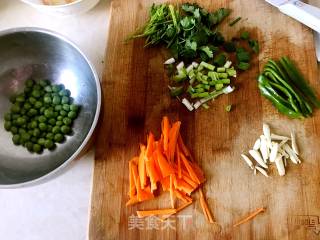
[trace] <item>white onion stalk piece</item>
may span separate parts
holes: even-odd
[[[274,140],[278,140],[282,141],[283,140],[287,140],[288,142],[289,138],[289,137],[279,135],[275,134],[271,134],[271,139]]]
[[[194,109],[193,105],[185,98],[183,98],[182,101],[182,103],[186,106],[189,111],[193,111]]]
[[[268,124],[264,123],[263,126],[263,130],[264,136],[266,137],[267,143],[267,145],[270,149],[271,147],[271,137],[270,128]]]
[[[243,159],[248,165],[251,169],[254,169],[254,166],[252,162],[246,155],[242,154],[241,155],[241,156]]]
[[[184,66],[184,62],[182,60],[176,67],[176,68],[179,72]]]
[[[198,101],[194,103],[194,108],[197,109],[201,106],[202,103],[199,101]]]
[[[291,148],[288,144],[284,144],[284,149],[289,155],[290,160],[294,163],[296,164],[301,163],[300,159],[298,157]]]
[[[268,157],[269,159],[269,151],[268,149],[266,137],[263,134],[260,138],[260,151],[262,155],[263,160],[266,164]]]
[[[285,174],[285,168],[283,163],[282,156],[281,154],[278,154],[275,160],[275,162],[278,172],[280,176],[284,176]]]
[[[259,150],[261,145],[261,141],[260,138],[258,138],[255,143],[253,147],[254,150]]]
[[[192,62],[193,67],[196,68],[200,65],[196,62]]]
[[[193,71],[193,65],[192,64],[190,65],[186,68],[186,72],[189,73],[192,69]]]
[[[255,176],[257,173],[257,171],[255,167],[253,171],[254,173]]]
[[[297,148],[296,140],[294,132],[291,132],[291,142],[292,148],[295,154],[298,155],[299,155],[298,146]]]
[[[269,177],[265,169],[262,168],[258,166],[255,166],[256,169],[265,176],[268,177]]]
[[[175,63],[175,59],[174,58],[170,58],[168,59],[163,63],[166,65],[172,64]]]
[[[272,146],[270,154],[270,162],[274,162],[276,160],[278,153],[279,144],[278,143],[274,143],[273,145],[272,143]]]
[[[269,168],[268,167],[264,161],[263,160],[260,154],[257,150],[249,150],[249,154],[256,160],[258,164],[265,168]]]
[[[231,61],[226,61],[225,66],[224,64],[224,68],[228,68],[227,69],[231,67],[232,63]]]

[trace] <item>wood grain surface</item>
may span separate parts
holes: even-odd
[[[233,93],[221,97],[212,104],[210,110],[202,110],[192,113],[188,112],[184,106],[168,96],[166,74],[163,68],[163,62],[169,55],[165,49],[155,48],[143,49],[144,41],[140,39],[124,44],[124,38],[147,20],[149,8],[153,1],[147,0],[119,0],[113,2],[104,76],[102,82],[104,104],[97,138],[89,236],[91,240],[114,239],[286,239],[320,239],[320,221],[320,167],[320,111],[316,111],[313,117],[305,120],[291,120],[279,114],[269,102],[260,96],[257,86],[256,77],[268,59],[288,55],[297,62],[304,75],[316,89],[320,89],[320,80],[316,60],[312,32],[301,24],[285,16],[262,0],[201,1],[202,6],[212,10],[222,6],[230,8],[234,11],[221,27],[221,31],[227,36],[234,36],[244,29],[248,29],[261,45],[261,52],[253,61],[250,70],[240,74],[234,83],[237,90]],[[182,120],[182,134],[196,159],[205,172],[207,179],[204,189],[214,216],[220,228],[206,222],[201,210],[197,194],[193,195],[195,202],[176,217],[170,219],[170,227],[156,226],[160,229],[149,229],[145,227],[130,229],[130,223],[137,210],[169,207],[170,201],[167,193],[153,201],[138,204],[127,208],[125,204],[128,199],[128,160],[138,153],[138,143],[145,142],[147,132],[152,129],[158,137],[162,115],[168,115],[172,119]],[[302,165],[289,164],[285,178],[278,176],[275,168],[271,170],[271,178],[266,178],[260,174],[255,177],[239,157],[244,150],[248,150],[262,131],[262,122],[269,123],[273,131],[282,134],[288,134],[291,129],[295,129],[301,151]],[[258,207],[267,207],[266,212],[256,217],[253,221],[234,228],[233,223]],[[227,23],[239,15],[244,19],[233,27],[229,27]],[[227,104],[233,104],[233,110],[228,114],[224,109]]]

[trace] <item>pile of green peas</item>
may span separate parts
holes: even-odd
[[[4,128],[13,134],[12,140],[15,145],[21,145],[25,147],[31,152],[42,153],[44,149],[54,150],[56,147],[56,143],[62,143],[65,139],[65,135],[72,135],[72,127],[73,121],[77,118],[80,108],[80,106],[73,104],[73,100],[70,96],[71,94],[70,90],[66,89],[63,84],[51,84],[49,80],[43,80],[35,81],[30,79],[25,82],[25,87],[23,92],[10,98],[12,105],[10,111],[4,115]]]

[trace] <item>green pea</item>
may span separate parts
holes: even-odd
[[[63,116],[58,116],[57,119],[58,121],[62,121],[63,120]]]
[[[52,130],[53,126],[49,125],[47,127],[47,132],[52,132]]]
[[[63,122],[61,121],[57,121],[56,124],[56,126],[62,126],[63,124]]]
[[[33,129],[37,128],[38,125],[37,122],[38,121],[32,120],[30,124],[30,127]]]
[[[60,84],[58,85],[60,90],[64,90],[65,88],[64,84]]]
[[[19,145],[20,143],[20,135],[16,134],[14,134],[12,138],[12,140],[15,145]]]
[[[6,113],[4,117],[4,118],[6,121],[10,121],[12,118],[11,113]]]
[[[64,138],[64,136],[62,134],[58,133],[56,135],[55,133],[54,140],[54,141],[59,143],[63,142]]]
[[[33,97],[38,98],[42,95],[41,94],[39,90],[36,90],[34,89],[31,94],[32,94]]]
[[[31,140],[32,143],[37,143],[38,139],[37,137],[32,136],[30,140]]]
[[[62,106],[63,110],[68,111],[66,112],[70,111],[70,105],[66,104],[62,104],[64,105]]]
[[[38,128],[34,128],[36,129],[33,129],[33,131],[32,135],[35,137],[36,137],[40,136],[41,132]]]
[[[40,136],[41,138],[45,138],[46,136],[46,131],[42,131],[44,132],[41,132]]]
[[[29,101],[33,106],[35,104],[37,100],[35,99],[37,98],[31,97],[30,96]]]
[[[39,83],[42,87],[44,87],[50,84],[51,83],[47,80],[40,80]]]
[[[48,119],[44,116],[39,116],[38,121],[41,123],[45,123],[47,120]]]
[[[67,112],[63,110],[61,110],[60,113],[61,116],[67,116]]]
[[[37,115],[38,113],[38,111],[37,110],[32,108],[33,109],[30,109],[27,114],[27,115],[31,117]]]
[[[29,140],[30,140],[31,137],[29,133],[23,133],[25,134],[21,134],[21,141],[26,142]]]
[[[22,103],[25,102],[25,98],[24,94],[21,94],[16,97],[16,102]]]
[[[54,116],[53,111],[48,109],[44,111],[44,115],[48,118],[50,118]]]
[[[15,120],[21,116],[18,114],[12,114],[12,119]]]
[[[42,132],[43,131],[47,130],[47,125],[45,123],[41,123],[39,124],[39,128]]]
[[[21,109],[19,105],[15,103],[15,104],[12,105],[11,110],[13,113],[19,113]]]
[[[33,90],[40,91],[42,88],[43,87],[39,84],[35,84],[33,87]]]
[[[34,144],[33,147],[33,151],[37,153],[41,153],[42,151],[42,146],[38,144]]]
[[[26,79],[25,86],[29,87],[33,87],[34,83],[34,81],[32,79],[28,79],[27,81]]]
[[[49,96],[45,96],[44,98],[44,102],[47,103],[51,103],[52,101],[51,97]]]
[[[61,111],[62,109],[62,105],[56,105],[55,107],[55,111]]]
[[[38,101],[36,101],[34,105],[35,108],[39,109],[43,106],[42,102]]]
[[[41,107],[39,111],[42,115],[46,109],[46,107]]]
[[[21,117],[20,116],[17,120],[17,124],[20,126],[24,125],[26,122],[25,118]]]
[[[65,96],[63,96],[61,100],[61,103],[64,104],[68,104],[70,100],[69,101],[69,97]]]
[[[38,140],[38,144],[42,146],[45,144],[45,139],[43,138],[39,138]]]
[[[53,112],[53,117],[56,118],[60,115],[59,114],[58,112]]]
[[[30,93],[32,91],[32,87],[25,87],[24,92],[26,94]]]
[[[68,117],[71,119],[75,119],[77,117],[77,113],[73,111],[71,111],[68,113]]]
[[[58,103],[59,105],[61,100],[59,96],[54,96],[52,102],[52,103],[56,105],[57,105]]]
[[[52,85],[52,91],[55,92],[59,92],[60,90],[60,89],[59,85]]]
[[[72,120],[69,118],[67,117],[63,119],[63,123],[66,125],[71,125],[72,124]]]
[[[61,127],[61,132],[65,134],[69,134],[71,132],[71,128],[68,126],[65,125]]]
[[[61,96],[65,96],[69,97],[71,94],[69,90],[68,89],[64,89],[60,91],[59,94]]]
[[[48,123],[51,125],[55,125],[56,124],[56,120],[52,118],[48,120]]]
[[[46,139],[44,144],[45,148],[50,149],[52,149],[54,146],[54,144],[52,140],[47,139],[47,141]]]
[[[10,131],[10,128],[11,130],[12,125],[11,121],[5,121],[4,126],[5,130]]]
[[[27,132],[22,128],[19,128],[18,133],[21,135]]]
[[[44,89],[46,92],[51,93],[52,91],[52,87],[50,86],[46,86]]]
[[[14,126],[13,125],[10,129],[11,133],[16,134],[18,133],[18,128]]]
[[[25,147],[26,147],[28,151],[33,152],[33,143],[29,141],[30,142],[26,142]]]
[[[55,133],[60,133],[60,127],[58,126],[54,126],[52,129],[52,133],[57,134]]]
[[[25,102],[27,103],[24,103],[23,107],[26,111],[27,110],[31,109],[32,106],[31,105],[29,102]]]
[[[50,132],[48,134],[47,132],[46,138],[52,140],[54,139],[54,134]]]

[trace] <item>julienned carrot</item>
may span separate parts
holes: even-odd
[[[169,151],[168,150],[169,137],[170,125],[169,120],[167,116],[164,116],[162,122],[161,127],[162,127],[163,143],[163,147],[165,152]]]
[[[265,211],[265,208],[263,207],[261,208],[259,208],[250,214],[245,218],[234,224],[233,227],[235,227],[242,224],[247,222],[252,219],[260,213]]]
[[[152,192],[157,189],[157,181],[161,180],[160,179],[160,177],[155,165],[155,161],[154,160],[153,155],[149,158],[147,158],[146,163],[146,167],[147,175],[149,176],[151,185],[151,190]]]
[[[181,122],[180,121],[176,121],[172,126],[169,133],[169,138],[168,155],[168,161],[172,163],[174,160],[174,158],[176,147],[177,142],[179,134]]]
[[[188,194],[191,195],[191,194],[194,190],[194,188],[182,179],[178,179],[176,180],[177,182],[177,186],[176,188],[181,191],[183,191]]]
[[[129,197],[132,198],[133,198],[133,197],[136,193],[136,189],[135,185],[134,178],[132,170],[132,164],[135,164],[134,161],[130,160],[129,163]]]
[[[140,144],[140,151],[138,167],[139,177],[140,179],[141,189],[144,189],[144,187],[146,184],[146,172],[145,161],[146,147],[142,144]]]
[[[169,176],[161,179],[162,190],[164,191],[168,191],[170,188],[170,178]]]
[[[146,186],[142,191],[141,189],[140,198],[137,199],[140,201],[144,201],[149,200],[154,198],[154,196],[152,192],[151,193],[151,189],[150,186]]]
[[[173,168],[168,162],[161,152],[159,148],[155,151],[157,151],[157,157],[159,166],[163,177],[166,177],[170,175],[170,174],[174,174],[174,170]]]
[[[204,175],[200,167],[194,162],[190,162],[190,163],[192,166],[192,167],[201,183],[205,182],[205,180],[206,180]]]
[[[132,197],[127,201],[126,206],[132,205],[138,203],[139,201],[136,195]]]
[[[177,213],[184,209],[185,208],[192,204],[192,200],[188,202],[177,208],[175,213]],[[169,214],[161,217],[161,221],[162,221],[168,218],[174,214]]]
[[[177,161],[178,173],[178,177],[180,178],[182,177],[181,168],[181,164],[180,151],[178,143],[176,146],[176,157]]]
[[[154,150],[155,139],[153,134],[151,131],[148,136],[147,143],[146,153],[146,157],[149,158],[151,157]]]
[[[177,210],[173,208],[174,209],[161,209],[151,210],[137,211],[137,214],[139,218],[144,217],[156,215],[166,215],[173,214],[177,212]]]
[[[174,199],[173,190],[174,192],[173,187],[173,175],[175,174],[171,174],[170,177],[170,193],[171,207],[174,208]]]
[[[186,157],[191,157],[190,151],[188,149],[185,145],[182,139],[181,134],[179,134],[178,140],[178,144],[181,150],[184,154]]]
[[[132,166],[132,171],[134,179],[136,189],[137,193],[137,197],[140,202],[142,191],[140,182],[140,178],[139,178],[137,166],[134,163]]]
[[[214,223],[214,221],[212,215],[205,198],[203,192],[201,188],[199,189],[200,197],[200,203],[202,207],[204,213],[207,219],[210,223]]]
[[[184,202],[188,202],[192,201],[192,198],[188,196],[180,191],[176,189],[175,188],[174,192],[177,198],[178,198]]]
[[[193,181],[194,181],[199,184],[201,183],[193,168],[189,162],[183,154],[181,152],[180,157],[189,174]]]

